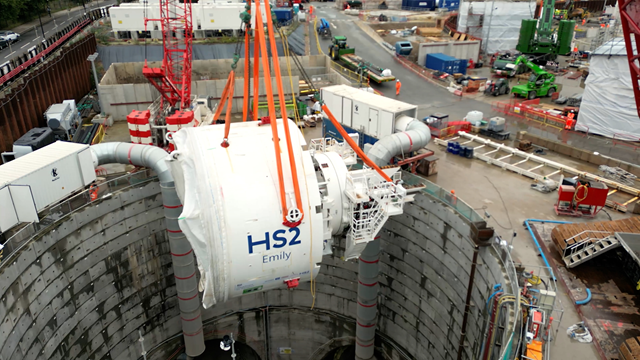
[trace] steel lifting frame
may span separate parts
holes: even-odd
[[[463,132],[459,132],[457,137],[449,140],[435,139],[435,143],[443,146],[447,146],[448,142],[462,138],[470,140],[466,143],[475,142],[482,144],[474,148],[474,157],[486,162],[528,177],[537,180],[541,180],[560,173],[569,174],[573,176],[580,176],[590,180],[598,181],[606,184],[609,188],[629,194],[635,197],[640,197],[640,190],[630,186],[608,179],[602,177],[598,175],[582,171],[578,169],[531,154],[525,152],[478,136]],[[548,166],[557,170],[553,173],[545,175],[534,173],[533,171],[544,166]],[[539,165],[527,170],[516,166],[527,161],[537,162]],[[513,156],[517,156],[524,159],[511,165],[503,160]],[[506,155],[497,159],[489,156],[500,151],[506,152]],[[494,148],[495,149],[485,153],[479,153],[477,150],[486,146]]]

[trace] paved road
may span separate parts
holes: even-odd
[[[25,31],[24,26],[20,26],[23,30],[13,30],[21,33],[20,40],[16,43],[12,44],[10,48],[6,48],[0,51],[0,65],[14,57],[25,54],[28,49],[34,46],[39,42],[43,40],[42,33],[39,23],[36,19],[37,37],[33,25]],[[85,11],[82,7],[74,8],[70,11],[62,11],[53,14],[53,20],[47,16],[42,18],[45,32],[45,36],[50,36],[65,27],[69,23],[83,15]],[[86,5],[87,11],[95,9],[104,6],[115,4],[114,0],[98,1]],[[46,20],[50,22],[45,23]]]
[[[334,7],[332,3],[319,3],[314,5],[317,10],[318,17],[324,17],[330,22],[332,29],[332,35],[342,35],[347,36],[347,42],[350,47],[355,47],[357,55],[381,67],[391,69],[393,73],[402,83],[401,93],[396,99],[419,106],[418,117],[424,117],[436,112],[442,112],[450,115],[450,120],[459,120],[472,110],[478,110],[483,112],[485,117],[491,114],[491,108],[490,104],[470,99],[454,96],[443,88],[428,82],[402,66],[385,50],[354,23],[357,18],[353,16],[345,15]],[[379,85],[371,83],[373,87],[389,97],[395,98],[395,83],[386,83]],[[331,42],[330,39],[319,39],[325,54]]]

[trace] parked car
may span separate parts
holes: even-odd
[[[16,42],[18,41],[20,36],[19,34],[12,31],[0,31],[0,39],[12,42]]]
[[[5,49],[3,48],[8,47],[9,43],[9,42],[3,39],[0,39],[0,50]]]

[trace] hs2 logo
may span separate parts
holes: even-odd
[[[294,227],[287,230],[282,229],[274,231],[272,237],[270,236],[270,232],[265,232],[264,239],[258,240],[254,240],[252,235],[248,235],[248,246],[249,254],[253,254],[256,247],[264,245],[267,251],[271,249],[272,247],[276,249],[285,247],[286,245],[291,246],[301,244],[301,240],[298,240],[300,234],[300,230],[298,227]]]

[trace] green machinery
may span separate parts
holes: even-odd
[[[544,70],[529,60],[523,54],[516,60],[515,65],[517,66],[521,63],[525,64],[532,72],[526,84],[518,85],[514,86],[511,90],[511,93],[531,100],[543,96],[552,96],[557,90],[557,86],[555,83],[555,75],[552,74]]]
[[[355,48],[352,48],[347,45],[347,38],[344,36],[334,36],[332,39],[332,45],[329,46],[329,55],[331,59],[340,63],[362,77],[363,81],[367,79],[367,78],[377,83],[381,83],[395,80],[395,77],[391,75],[391,70],[380,68],[380,67],[366,61],[355,54]]]
[[[528,19],[522,20],[518,43],[516,49],[524,54],[534,55],[545,63],[548,61],[555,61],[558,55],[565,55],[571,52],[571,46],[575,25],[575,21],[561,20],[556,32],[553,28],[553,18],[555,10],[555,0],[544,0],[541,19]]]

